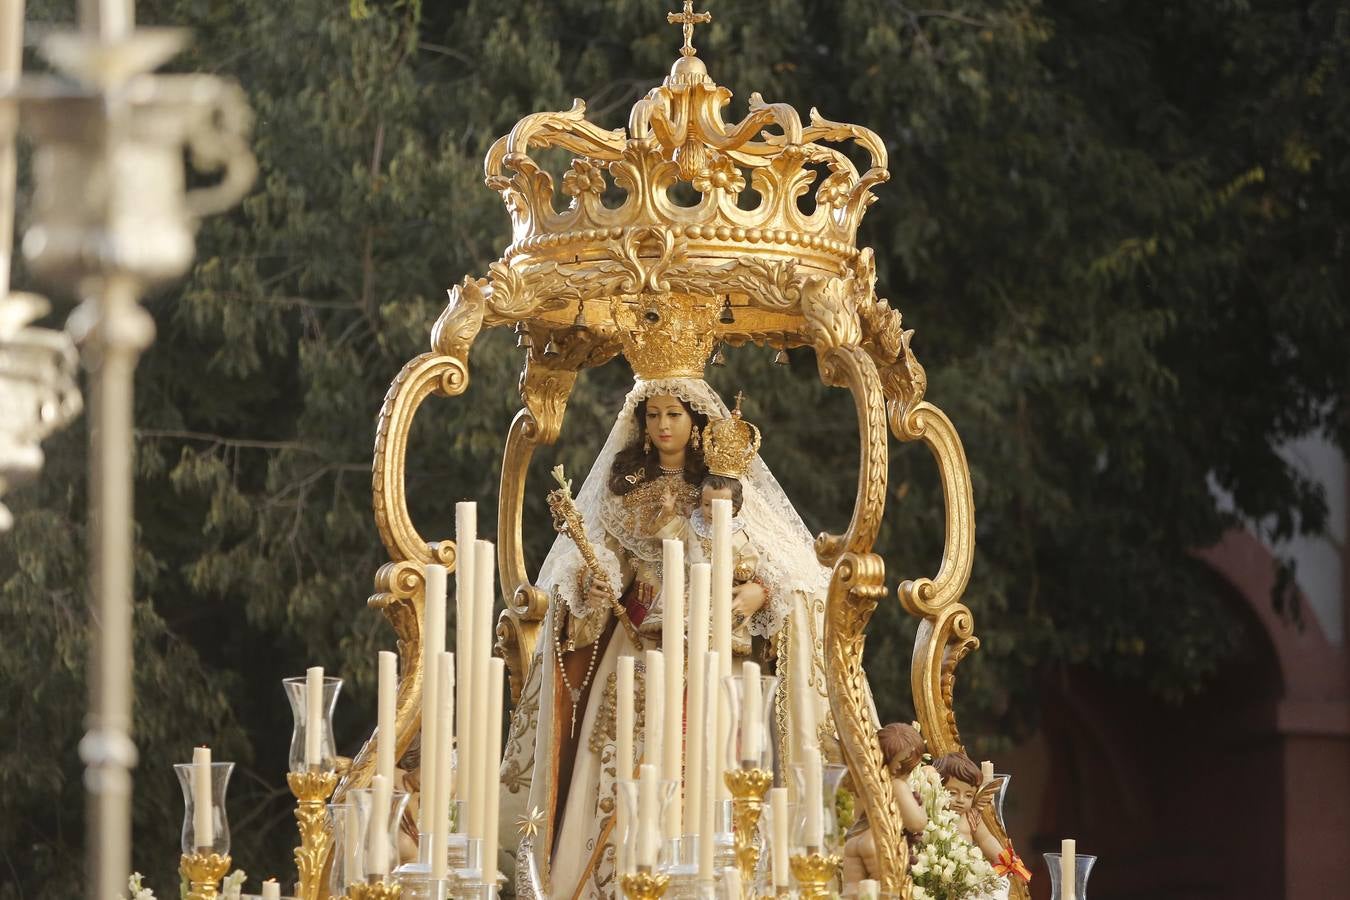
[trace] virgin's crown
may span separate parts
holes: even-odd
[[[704,459],[710,474],[742,479],[761,445],[761,434],[757,427],[743,419],[741,409],[742,395],[738,393],[736,406],[732,411],[730,417],[713,420],[703,430]]]

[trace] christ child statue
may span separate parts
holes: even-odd
[[[925,748],[923,738],[913,725],[898,722],[889,724],[878,731],[877,738],[892,786],[893,795],[902,819],[906,840],[913,844],[924,831],[928,818],[920,800],[908,783],[910,773],[921,764]],[[880,867],[877,856],[874,834],[866,810],[852,828],[845,842],[843,866],[844,896],[855,896],[861,880],[880,880]]]
[[[712,548],[712,502],[718,499],[730,500],[732,507],[731,534],[733,578],[732,607],[732,651],[737,657],[750,656],[752,648],[750,625],[753,617],[766,606],[768,599],[764,586],[754,576],[760,565],[760,555],[740,514],[744,498],[742,479],[755,457],[762,440],[758,428],[743,419],[740,407],[742,396],[738,394],[736,407],[728,418],[712,420],[703,430],[702,443],[707,473],[701,484],[698,504],[687,518],[678,514],[677,498],[670,492],[664,497],[660,515],[655,523],[653,538],[680,539],[685,545],[689,564],[711,561]]]

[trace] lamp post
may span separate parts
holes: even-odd
[[[0,106],[19,109],[19,123],[33,141],[33,206],[21,246],[34,273],[82,301],[67,323],[90,377],[89,525],[94,657],[90,670],[91,713],[80,749],[88,795],[89,897],[105,900],[124,891],[130,869],[131,777],[137,754],[130,736],[132,702],[133,476],[133,375],[139,356],[153,340],[153,320],[138,304],[145,291],[183,275],[193,260],[195,227],[201,217],[231,207],[252,184],[256,166],[246,141],[251,115],[241,89],[215,76],[150,74],[187,42],[185,31],[134,28],[133,0],[81,0],[81,30],[52,33],[39,48],[60,75],[24,78],[6,87]],[[185,150],[196,168],[223,172],[216,185],[189,191],[186,186]]]

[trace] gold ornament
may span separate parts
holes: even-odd
[[[657,900],[664,895],[669,884],[669,876],[665,874],[659,874],[647,872],[623,874],[620,879],[621,886],[626,897],[630,900]]]
[[[831,854],[810,853],[792,855],[789,860],[790,869],[799,886],[798,896],[804,900],[824,900],[832,895],[831,885],[841,861],[839,855]]]
[[[701,378],[714,343],[714,326],[719,308],[713,303],[699,304],[696,299],[661,293],[641,297],[641,302],[625,298],[615,301],[612,308],[613,319],[622,329],[619,333],[624,355],[637,376],[646,380],[684,377]]]
[[[309,771],[287,774],[288,783],[298,802],[295,811],[301,842],[294,852],[298,873],[297,900],[318,900],[322,883],[322,873],[332,842],[332,836],[327,827],[326,802],[336,786],[338,774],[334,771]]]
[[[214,853],[182,854],[180,861],[180,873],[188,883],[187,900],[215,900],[218,895],[218,884],[229,870],[231,863],[231,856]]]
[[[741,409],[743,394],[738,393],[735,407],[731,412],[730,417],[713,420],[703,430],[704,458],[709,474],[742,479],[761,445],[761,434],[758,428],[743,419]]]
[[[348,886],[346,896],[347,900],[399,900],[403,886],[395,881],[378,881],[369,883],[354,883]]]
[[[736,857],[741,876],[742,889],[747,897],[751,896],[754,875],[761,853],[755,842],[765,794],[773,782],[773,774],[769,770],[757,768],[728,769],[724,774],[724,780],[732,796],[733,824]]]

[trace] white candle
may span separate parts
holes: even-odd
[[[498,781],[488,756],[489,726],[489,660],[491,656],[495,578],[495,548],[492,542],[479,539],[476,543],[474,570],[475,587],[472,648],[473,660],[470,713],[473,724],[471,759],[473,768],[465,770],[471,773],[472,784],[465,782],[470,801],[469,812],[469,830],[472,837],[484,840],[489,788]]]
[[[624,873],[633,870],[628,855],[630,836],[627,806],[617,794],[617,782],[631,781],[634,776],[634,750],[633,739],[635,728],[634,692],[635,688],[635,657],[625,655],[618,658],[616,680],[616,793],[617,817],[614,840],[619,861],[619,872]]]
[[[725,896],[731,900],[742,897],[740,870],[734,866],[723,869],[723,874],[722,874]]]
[[[706,562],[692,565],[689,602],[688,712],[686,734],[686,774],[684,819],[689,833],[699,833],[701,820],[701,806],[704,778],[704,746],[707,728],[704,689],[706,659],[708,650],[710,567]]]
[[[721,780],[715,747],[709,743],[715,738],[716,728],[711,728],[706,731],[703,750],[702,783],[700,805],[701,818],[699,828],[700,835],[698,869],[701,881],[714,878],[715,821],[715,809],[717,793],[717,782]],[[709,721],[715,720],[720,693],[716,681],[716,674],[720,668],[719,653],[715,650],[707,652],[703,679],[704,706]]]
[[[663,543],[662,613],[663,617],[662,651],[665,656],[665,715],[663,755],[662,759],[663,779],[677,783],[676,796],[667,807],[664,825],[664,835],[667,840],[678,839],[682,831],[682,808],[680,790],[682,775],[685,701],[684,656],[684,549],[682,541],[666,539]]]
[[[450,775],[447,762],[452,720],[454,711],[454,654],[443,651],[438,654],[435,674],[439,704],[436,724],[435,751],[438,757],[437,768],[437,781],[434,795],[429,798],[431,805],[430,855],[432,878],[443,879],[448,876],[448,856],[447,852],[450,794]]]
[[[811,683],[814,660],[814,649],[810,634],[810,614],[804,604],[795,604],[791,614],[790,655],[790,677],[794,733],[792,739],[792,763],[800,763],[803,758],[802,753],[808,747],[818,747],[816,692]]]
[[[869,879],[860,880],[857,896],[859,900],[879,900],[880,890],[880,881]]]
[[[397,680],[397,655],[389,651],[379,651],[378,659],[377,725],[378,731],[377,774],[385,775],[392,783],[394,778],[396,742],[395,719]]]
[[[662,651],[648,650],[645,654],[645,665],[646,669],[644,695],[645,704],[644,713],[645,728],[642,758],[643,762],[655,765],[659,776],[661,769],[661,749],[664,739],[664,727],[665,669]]]
[[[731,500],[715,498],[712,502],[712,568],[711,572],[712,612],[711,648],[718,653],[719,665],[715,684],[719,684],[732,673],[731,635],[732,627],[731,612],[732,590],[731,521],[732,517]],[[716,725],[715,751],[712,760],[719,760],[722,749],[726,747],[731,726],[729,708],[721,700],[721,691],[714,691],[713,696],[718,698],[716,718],[709,717]],[[729,798],[729,790],[720,776],[715,779],[715,796],[719,801]],[[720,775],[721,765],[714,768]]]
[[[465,800],[466,773],[470,771],[466,766],[470,731],[468,724],[472,655],[469,651],[473,638],[473,615],[475,591],[474,576],[476,529],[476,502],[460,501],[455,506],[456,530],[456,629],[457,691],[456,704],[458,716],[454,732],[458,774],[454,795],[458,800]],[[459,826],[463,831],[465,823],[460,821]]]
[[[365,878],[364,865],[364,855],[360,830],[359,811],[354,799],[343,805],[344,815],[343,819],[344,865],[343,877],[347,886],[354,883],[364,883]]]
[[[787,787],[771,788],[769,793],[771,821],[771,867],[773,883],[776,888],[786,888],[789,884],[789,800]]]
[[[1060,868],[1061,900],[1075,900],[1076,894],[1076,839],[1063,839],[1061,850]]]
[[[987,784],[993,780],[994,774],[994,770],[992,761],[986,760],[981,762],[981,771],[982,785]]]
[[[194,809],[193,814],[194,842],[197,849],[211,848],[214,842],[213,794],[212,789],[212,760],[209,746],[194,747],[192,776]]]
[[[262,884],[262,900],[280,900],[280,884],[274,879],[266,879]]]
[[[446,626],[446,585],[448,573],[444,565],[430,564],[424,569],[424,621],[425,625],[422,686],[423,684],[421,733],[419,818],[421,832],[429,836],[434,832],[431,817],[438,784],[440,757],[436,750],[439,728],[439,686],[437,677],[438,655],[444,650]]]
[[[804,840],[810,852],[819,852],[823,844],[823,772],[819,748],[809,747],[803,752],[804,782],[805,795],[801,800],[805,804],[806,824]]]
[[[649,869],[655,866],[657,854],[657,837],[660,829],[658,795],[659,767],[653,764],[642,764],[639,770],[639,799],[636,858],[638,867]]]
[[[367,828],[368,834],[366,867],[369,874],[377,876],[386,876],[389,871],[389,829],[391,810],[392,787],[388,780],[378,774],[372,777],[372,807]]]
[[[500,773],[504,686],[504,660],[494,657],[489,662],[488,674],[487,707],[488,730],[485,757],[488,763],[488,776],[484,783],[487,795],[483,843],[483,863],[485,882],[495,888],[498,876],[499,819],[500,813]]]
[[[324,671],[322,667],[309,667],[306,673],[306,722],[304,762],[307,767],[318,767],[321,763],[322,709]]]
[[[746,660],[742,665],[742,703],[740,728],[741,744],[741,763],[750,766],[758,766],[763,748],[762,733],[762,715],[763,715],[760,666],[755,662]]]

